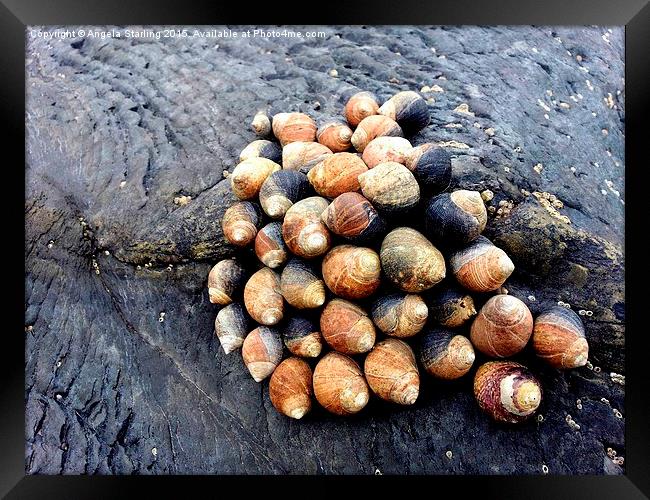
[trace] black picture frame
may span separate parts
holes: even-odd
[[[133,494],[142,487],[149,497],[188,490],[190,478],[170,478],[84,477],[24,476],[24,339],[20,338],[20,290],[24,290],[24,276],[20,274],[20,266],[9,264],[21,261],[19,240],[24,239],[24,223],[18,215],[24,202],[24,177],[16,166],[24,154],[25,28],[30,25],[221,24],[238,23],[283,24],[441,24],[626,25],[626,233],[625,246],[627,303],[626,370],[626,476],[536,477],[440,477],[418,479],[437,482],[427,487],[458,489],[457,493],[473,493],[501,498],[644,498],[650,495],[650,450],[648,398],[650,391],[645,360],[648,343],[644,328],[643,260],[646,254],[641,247],[647,210],[644,206],[646,157],[643,144],[650,82],[650,7],[646,0],[604,1],[538,1],[506,0],[477,3],[469,0],[439,1],[427,5],[410,0],[388,3],[366,2],[336,7],[331,4],[315,4],[310,8],[297,6],[285,11],[272,3],[259,10],[247,5],[224,5],[206,1],[182,2],[148,0],[137,2],[17,0],[3,0],[0,4],[0,67],[3,71],[0,99],[5,130],[5,147],[13,153],[5,166],[5,180],[11,177],[5,223],[10,232],[5,236],[5,272],[13,273],[6,293],[10,322],[6,330],[1,383],[0,440],[3,444],[0,456],[0,493],[10,498],[104,498]],[[400,477],[336,478],[298,478],[292,481],[318,480],[334,483],[362,478],[366,487],[378,486],[384,488],[391,481],[404,490],[413,479]],[[280,478],[264,477],[260,483],[263,488],[280,492]],[[225,477],[204,477],[216,494]],[[305,484],[291,487],[306,494],[314,487]],[[251,478],[232,478],[247,489]]]

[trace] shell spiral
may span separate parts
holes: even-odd
[[[429,109],[425,100],[417,93],[413,91],[404,91],[396,94],[388,100],[379,108],[378,112],[382,115],[388,116],[400,124],[403,130],[410,133],[414,133],[425,127],[430,121]]]
[[[215,319],[215,333],[225,354],[227,354],[241,347],[249,330],[249,319],[240,303],[232,303],[220,309]]]
[[[272,173],[264,182],[261,187],[259,193],[259,198],[262,208],[267,215],[272,218],[283,218],[287,210],[296,202],[306,197],[310,190],[309,183],[306,176],[299,171],[291,170],[281,170]]]
[[[398,339],[389,338],[377,344],[367,355],[364,364],[364,371],[368,384],[373,392],[383,399],[397,404],[408,405],[414,404],[419,394],[420,379],[414,354],[409,345]]]
[[[327,157],[321,162],[312,168],[307,175],[309,181],[318,194],[330,198],[334,198],[346,192],[358,191],[360,187],[358,176],[369,170],[363,161],[355,154],[352,153],[340,152]]]
[[[285,345],[292,354],[302,357],[318,357],[322,349],[322,338],[316,323],[309,318],[301,316],[292,316],[286,323],[282,333],[282,337]]]
[[[244,301],[246,309],[252,318],[257,322],[263,325],[274,325],[283,319],[284,311],[284,301],[280,289],[280,277],[276,272],[269,268],[265,267],[253,274],[246,284],[244,291]]]
[[[277,222],[272,222],[263,227],[256,235],[254,247],[256,255],[263,264],[274,269],[284,264],[288,257],[288,250],[282,237],[281,223]]]
[[[263,183],[273,172],[279,171],[282,167],[273,161],[262,157],[252,157],[239,163],[234,169],[229,177],[233,193],[241,200],[246,200],[255,198],[258,194]]]
[[[233,300],[243,289],[246,279],[246,273],[244,268],[236,259],[226,259],[216,263],[211,269],[208,276],[208,292],[210,302],[215,304],[222,305],[230,304]]]
[[[466,247],[451,254],[449,258],[449,263],[452,271],[458,282],[465,288],[473,291],[482,292],[494,291],[503,285],[514,270],[514,264],[503,250],[493,245],[491,241],[482,236],[480,236]]]
[[[451,330],[436,327],[426,331],[420,340],[419,353],[420,361],[428,373],[437,378],[449,380],[460,378],[470,370],[475,360],[475,353],[470,340],[461,335],[457,335]]]
[[[306,174],[315,166],[333,153],[328,147],[316,142],[308,142],[298,141],[285,145],[282,150],[282,161],[283,169],[288,170],[296,170]]]
[[[265,326],[259,326],[249,333],[244,340],[242,347],[242,355],[245,365],[256,382],[259,382],[271,375],[282,358],[282,343],[280,335],[276,329]]]
[[[359,176],[358,180],[363,194],[378,210],[388,213],[399,213],[407,211],[417,205],[420,199],[420,188],[413,174],[404,166],[395,162],[387,162],[378,165]]]
[[[581,318],[573,311],[560,306],[556,306],[541,313],[535,320],[533,334],[533,345],[536,355],[555,368],[565,369],[581,367],[587,364],[589,348],[585,335],[585,330]]]
[[[280,284],[282,294],[287,302],[292,306],[301,309],[306,309],[317,308],[324,304],[326,296],[325,284],[314,265],[307,261],[294,257],[286,265],[282,272]]]
[[[355,191],[342,194],[335,198],[322,215],[322,219],[332,233],[342,236],[356,243],[370,242],[377,238],[385,229],[386,223],[367,199]]]
[[[352,95],[346,104],[344,111],[345,116],[350,126],[355,127],[365,118],[377,114],[379,107],[377,99],[372,93],[364,91]]]
[[[313,393],[312,377],[312,372],[309,366],[305,361],[294,357],[283,360],[277,367],[271,377],[269,384],[269,394],[271,402],[276,409],[281,413],[291,418],[300,419],[311,410],[311,397]]]
[[[419,295],[411,294],[392,294],[378,298],[373,304],[371,310],[371,314],[373,321],[378,328],[387,335],[401,338],[414,336],[424,328],[428,317],[428,308],[424,301]]]
[[[476,191],[458,190],[451,193],[443,193],[432,198],[427,205],[425,212],[425,226],[427,234],[433,242],[454,246],[466,245],[475,240],[485,228],[487,221],[487,211],[480,194]]]
[[[272,129],[275,136],[283,146],[290,143],[298,141],[307,142],[313,142],[316,136],[317,126],[313,119],[303,113],[279,113],[273,116],[272,123]]]
[[[317,132],[317,141],[326,146],[334,153],[346,151],[351,148],[351,139],[353,132],[347,124],[339,121],[329,121],[320,126]]]
[[[320,217],[329,204],[326,199],[319,197],[308,197],[293,204],[285,215],[282,229],[283,237],[290,251],[296,255],[306,258],[313,258],[324,254],[329,249],[331,242],[331,235]]]
[[[367,145],[374,139],[378,137],[384,136],[403,137],[403,132],[399,125],[392,119],[386,116],[380,115],[373,115],[365,118],[359,123],[352,136],[351,140],[352,144],[358,152],[362,153]]]
[[[232,244],[241,247],[246,246],[254,241],[258,230],[262,227],[262,209],[257,203],[246,201],[235,203],[226,210],[222,219],[222,228],[225,239]]]
[[[335,352],[329,352],[319,361],[314,370],[313,379],[314,394],[318,402],[329,412],[339,415],[349,415],[357,413],[365,407],[369,400],[369,392],[368,385],[358,364],[352,359],[345,355]]]
[[[347,245],[333,247],[325,256],[322,263],[322,274],[327,287],[336,295],[348,299],[360,299],[372,295],[380,285],[381,267],[379,256],[370,248]]]
[[[363,309],[351,302],[341,299],[333,299],[326,305],[321,314],[320,321],[321,333],[326,342],[334,349],[345,354],[357,354],[369,351],[375,343],[376,334],[374,326],[371,320]]]

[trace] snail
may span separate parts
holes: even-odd
[[[413,91],[404,91],[396,94],[389,99],[379,108],[378,113],[394,120],[407,132],[411,134],[416,133],[428,125],[430,118],[428,106],[425,100],[417,93]]]
[[[332,233],[342,236],[356,243],[371,242],[384,233],[386,226],[385,222],[372,205],[364,196],[355,192],[349,192],[338,195],[322,214],[322,219]]]
[[[380,285],[381,273],[380,259],[376,252],[370,248],[347,245],[340,245],[331,249],[325,256],[322,263],[322,274],[326,285],[335,295],[347,299],[360,299],[372,295]]]
[[[422,190],[432,194],[440,193],[448,188],[451,182],[452,174],[451,154],[445,149],[430,143],[427,143],[413,148],[406,154],[405,165],[414,175]]]
[[[579,316],[572,310],[560,306],[556,306],[542,312],[534,321],[533,337],[533,345],[536,355],[552,366],[560,369],[577,368],[583,366],[587,363],[589,349],[585,334],[584,326]]]
[[[251,123],[251,128],[256,135],[262,137],[268,136],[271,132],[271,121],[265,111],[258,111],[255,115]]]
[[[404,166],[395,162],[387,162],[380,164],[358,176],[358,181],[364,196],[380,211],[388,213],[399,213],[407,211],[412,208],[419,202],[420,196],[419,186],[413,174]]]
[[[428,203],[425,210],[425,230],[432,241],[451,246],[460,246],[469,244],[476,239],[485,228],[487,221],[487,211],[479,191],[458,190],[451,193],[443,193],[433,197]]]
[[[233,170],[229,177],[233,192],[240,200],[248,200],[256,197],[263,183],[271,173],[281,170],[281,166],[269,159],[260,157],[253,157],[239,163]]]
[[[429,315],[430,319],[439,325],[444,327],[455,328],[461,326],[469,319],[477,314],[474,303],[473,298],[465,292],[454,286],[450,286],[445,288],[432,290],[427,296],[427,303],[429,310]]]
[[[297,113],[280,113],[273,116],[272,123],[272,129],[275,136],[283,146],[290,143],[298,141],[307,142],[313,142],[316,136],[317,126],[313,119],[303,113]]]
[[[359,92],[351,96],[345,106],[344,114],[350,126],[355,127],[364,119],[369,116],[376,115],[379,109],[379,105],[376,98],[372,93],[364,91],[365,92]]]
[[[288,257],[288,250],[282,237],[282,224],[279,222],[272,222],[263,227],[256,235],[254,247],[256,256],[265,266],[274,269],[283,265],[286,261]]]
[[[314,265],[309,262],[299,258],[294,257],[287,263],[282,272],[280,283],[281,292],[285,299],[290,305],[299,309],[306,309],[317,308],[324,304],[326,296],[325,285]]]
[[[270,379],[269,386],[269,396],[272,404],[279,412],[291,418],[300,419],[311,410],[311,397],[313,393],[312,378],[312,372],[309,366],[304,360],[295,357],[291,357],[282,361],[275,369]]]
[[[225,212],[222,221],[222,228],[225,239],[232,244],[241,247],[246,246],[251,243],[255,239],[257,232],[262,226],[262,211],[260,206],[256,203],[247,201],[232,204]]]
[[[450,330],[436,327],[426,331],[420,340],[418,356],[421,363],[427,372],[434,377],[447,380],[458,379],[470,371],[475,359],[475,352],[469,339]]]
[[[314,370],[313,379],[313,386],[314,394],[319,404],[332,413],[345,416],[357,413],[365,407],[369,400],[369,389],[363,374],[358,364],[352,358],[337,352],[329,352],[319,361]]]
[[[259,200],[263,210],[270,217],[276,219],[284,217],[287,210],[297,201],[306,197],[310,190],[309,183],[306,176],[300,172],[291,170],[281,170],[274,172],[268,176],[261,186],[259,193]]]
[[[227,354],[241,347],[249,330],[249,319],[240,303],[232,303],[220,309],[216,316],[215,323],[215,333],[220,342],[223,351]]]
[[[282,230],[284,240],[291,252],[301,257],[310,258],[322,255],[329,249],[331,242],[331,237],[327,228],[321,219],[321,214],[327,207],[329,203],[325,198],[315,196],[306,198],[295,203],[287,210],[284,220]]]
[[[236,259],[228,259],[217,262],[211,269],[208,276],[208,289],[209,299],[211,303],[221,305],[226,305],[232,302],[234,297],[238,295],[243,289],[246,279],[246,271]]]
[[[540,383],[527,368],[518,363],[510,361],[491,361],[482,365],[475,374],[473,387],[475,397],[481,409],[497,421],[509,423],[516,423],[524,421],[532,415],[538,408],[542,397],[542,392]]]
[[[396,287],[405,292],[416,293],[429,289],[442,280],[445,276],[446,271],[444,257],[422,234],[413,229],[405,227],[399,227],[388,233],[381,244],[380,255],[382,269],[387,277]]]
[[[245,364],[251,375],[257,383],[270,376],[282,359],[283,349],[281,338],[277,329],[266,326],[259,326],[248,334],[244,340],[242,347],[242,356]]]
[[[315,142],[303,142],[299,141],[290,143],[283,147],[282,152],[282,164],[284,169],[291,170],[298,170],[303,173],[308,173],[311,168],[333,154],[331,150],[322,144]]]
[[[266,140],[255,140],[249,144],[241,151],[239,159],[242,162],[252,158],[260,157],[268,159],[276,163],[281,162],[282,152],[281,147],[276,143]]]
[[[331,151],[335,153],[349,150],[351,147],[351,139],[353,132],[348,125],[340,121],[328,121],[320,126],[317,131],[316,137],[318,142],[328,147]]]
[[[497,290],[504,283],[514,270],[514,265],[506,253],[501,249],[492,244],[492,242],[483,236],[480,236],[466,247],[451,254],[449,258],[449,264],[452,272],[458,281],[463,287],[476,292],[485,292]]]
[[[375,138],[383,136],[390,136],[403,137],[403,132],[398,123],[386,116],[380,115],[373,115],[365,118],[359,123],[352,136],[351,140],[352,144],[357,151],[362,153],[367,145]]]
[[[524,302],[513,295],[494,295],[485,303],[472,323],[470,338],[474,346],[480,351],[488,356],[500,358],[510,357],[524,349],[533,332],[533,319],[530,311]]]
[[[373,139],[364,149],[362,159],[370,169],[381,163],[394,162],[405,164],[409,153],[412,149],[411,143],[407,139],[400,137],[383,136]]]
[[[283,298],[280,291],[280,277],[276,272],[266,267],[261,269],[252,275],[246,284],[244,290],[244,303],[248,312],[253,319],[260,324],[269,326],[277,324],[283,317],[284,311],[284,305]]]
[[[302,357],[318,357],[322,349],[322,337],[316,324],[308,318],[300,316],[294,316],[289,319],[284,327],[282,334],[283,340],[285,345],[292,354]]]
[[[419,394],[420,379],[414,354],[409,345],[398,339],[389,338],[377,344],[367,355],[364,364],[364,373],[370,389],[382,399],[395,403],[405,405],[411,405],[415,402]]]
[[[349,301],[341,299],[333,299],[326,305],[321,314],[320,321],[321,334],[328,344],[337,351],[347,354],[357,354],[369,351],[375,343],[375,329],[372,322],[363,309]]]
[[[371,309],[371,316],[375,325],[383,332],[387,335],[403,338],[406,337],[411,337],[419,332],[424,328],[428,315],[428,310],[427,306],[421,297],[415,294],[408,294],[398,293],[384,296],[375,300]]]
[[[309,181],[317,193],[322,196],[330,198],[334,198],[345,192],[358,191],[360,188],[358,176],[369,170],[362,159],[355,154],[342,152],[327,157],[321,162],[312,168],[307,175]]]

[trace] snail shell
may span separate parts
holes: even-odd
[[[387,162],[378,165],[357,177],[363,194],[378,210],[388,213],[398,213],[407,211],[416,205],[420,198],[420,191],[418,183],[412,173],[404,166],[395,162]]]
[[[284,169],[291,170],[297,170],[306,174],[309,170],[329,156],[333,154],[331,150],[322,144],[315,142],[301,142],[299,141],[290,143],[283,147],[282,152],[282,164]]]
[[[413,229],[405,227],[393,229],[383,240],[380,251],[381,266],[386,276],[396,287],[405,292],[416,293],[429,289],[442,280],[445,276],[446,271],[444,257],[422,234]]]
[[[257,203],[245,201],[243,202],[237,202],[228,208],[225,212],[222,221],[222,228],[224,236],[228,242],[240,247],[246,246],[251,243],[255,239],[258,229],[262,227],[262,212],[261,208]]]
[[[496,295],[489,299],[481,309],[472,324],[470,337],[473,344],[477,349],[488,356],[502,358],[509,357],[523,350],[532,334],[533,328],[533,320],[530,310],[521,300],[511,295]]]
[[[288,209],[297,201],[306,197],[310,190],[308,181],[306,176],[300,172],[291,170],[282,170],[271,173],[261,186],[259,193],[259,200],[263,210],[269,217],[277,219],[283,217]]]
[[[392,162],[396,162],[401,164],[405,164],[408,154],[412,148],[411,144],[407,139],[400,137],[389,137],[384,136],[373,139],[365,148],[362,157],[363,160],[370,169],[381,163]]]
[[[285,299],[290,305],[299,309],[304,309],[317,308],[324,304],[326,296],[325,285],[315,268],[310,262],[293,257],[286,265],[281,274],[281,292]]]
[[[480,236],[466,247],[451,254],[449,260],[450,267],[457,280],[463,287],[473,291],[482,292],[494,291],[501,287],[514,270],[514,265],[506,253],[501,249],[492,244],[492,242],[483,236]]]
[[[379,105],[376,97],[372,93],[363,91],[365,92],[359,92],[351,96],[345,106],[344,113],[347,120],[351,127],[355,127],[364,119],[369,116],[376,115],[379,109]]]
[[[423,329],[427,320],[428,314],[428,309],[423,299],[418,295],[397,293],[378,298],[373,304],[371,310],[371,314],[374,324],[383,332],[387,335],[403,338],[413,336]]]
[[[442,328],[433,328],[425,332],[421,339],[419,351],[419,358],[426,371],[434,377],[447,380],[460,378],[470,370],[475,360],[475,352],[469,339],[461,335],[457,335],[452,331]]]
[[[255,134],[261,137],[267,137],[271,132],[271,121],[265,111],[258,111],[254,117],[251,123],[251,128]]]
[[[219,305],[226,305],[232,302],[234,297],[242,291],[246,280],[246,274],[245,270],[239,262],[233,259],[227,259],[217,262],[211,269],[208,276],[208,292],[210,302]]]
[[[217,314],[215,321],[215,333],[219,340],[223,351],[227,354],[241,347],[249,330],[249,319],[240,303],[232,303],[222,308]]]
[[[417,132],[428,125],[430,118],[428,105],[424,99],[417,93],[413,91],[404,91],[396,94],[388,100],[379,108],[378,113],[394,120],[402,127],[402,129],[410,134]]]
[[[290,143],[298,141],[307,142],[313,142],[316,136],[317,126],[313,119],[303,113],[280,113],[273,116],[272,123],[272,129],[275,136],[283,146]]]
[[[334,198],[345,192],[358,191],[360,188],[358,176],[369,170],[362,159],[355,154],[342,152],[327,157],[321,162],[311,169],[307,175],[309,181],[317,193],[324,197]]]
[[[365,118],[359,123],[351,138],[352,144],[358,152],[362,153],[367,145],[375,138],[383,136],[388,136],[403,137],[403,132],[398,123],[386,116],[380,115],[373,115]]]
[[[381,268],[379,256],[376,252],[369,248],[349,245],[342,245],[332,248],[325,256],[322,263],[322,275],[327,286],[335,295],[348,299],[360,299],[372,295],[380,285],[381,277]]]
[[[345,151],[351,148],[351,139],[353,132],[347,124],[339,121],[329,121],[320,126],[316,136],[318,142],[328,147],[334,153]]]
[[[281,166],[269,159],[260,157],[253,157],[239,163],[234,169],[229,177],[230,179],[233,192],[240,200],[246,200],[251,199],[257,196],[262,185],[270,174],[281,169]]]
[[[511,423],[516,423],[526,420],[538,409],[542,396],[541,385],[528,369],[518,363],[510,361],[492,361],[484,364],[477,370],[474,380],[474,395],[481,409],[497,421]]]
[[[323,343],[322,337],[316,324],[308,318],[299,316],[293,316],[286,324],[282,334],[285,345],[292,354],[302,357],[318,357],[321,352]]]
[[[422,190],[433,194],[440,193],[448,188],[450,184],[452,176],[452,166],[450,153],[446,150],[431,143],[427,143],[413,148],[407,154],[405,160],[405,165],[414,175]]]
[[[281,162],[282,152],[281,147],[276,143],[266,140],[255,140],[249,144],[241,151],[239,159],[242,162],[252,158],[260,157],[265,158],[277,163]]]
[[[585,334],[584,326],[579,316],[572,310],[560,306],[556,306],[541,313],[534,321],[533,338],[533,346],[537,355],[552,366],[560,369],[575,368],[583,366],[587,363],[589,349]]]
[[[282,229],[284,241],[293,254],[306,258],[313,258],[324,254],[330,248],[331,238],[329,231],[321,219],[321,215],[329,203],[326,199],[316,196],[306,198],[295,203],[286,211]]]
[[[282,237],[282,224],[279,222],[273,222],[268,224],[257,233],[254,246],[257,257],[264,265],[274,269],[284,264],[288,257],[288,250]]]
[[[321,314],[320,320],[321,334],[328,344],[337,351],[347,354],[357,354],[369,351],[375,343],[375,329],[371,320],[363,309],[353,303],[340,299],[333,299],[326,305]]]
[[[455,328],[461,326],[469,319],[477,314],[473,298],[465,292],[456,287],[448,287],[440,290],[434,289],[427,297],[427,302],[429,309],[429,318],[436,323],[444,327]]]
[[[269,394],[271,402],[276,409],[281,413],[287,416],[296,419],[300,419],[311,410],[311,397],[313,393],[312,378],[312,372],[309,366],[304,360],[295,357],[291,357],[282,361],[276,368],[271,377],[269,384]]]
[[[427,205],[425,212],[425,228],[428,235],[433,241],[458,246],[466,245],[476,239],[485,228],[487,221],[487,211],[479,191],[458,190],[451,193],[442,193],[432,198]]]
[[[330,412],[339,415],[349,415],[357,413],[365,407],[369,400],[369,389],[360,367],[354,360],[347,356],[336,352],[329,352],[319,361],[314,370],[313,379],[313,387],[315,396],[320,405]]]
[[[332,233],[342,236],[354,242],[360,243],[372,241],[384,232],[386,224],[372,205],[364,196],[354,191],[342,194],[335,198],[322,215],[322,219]]]
[[[253,274],[246,284],[244,291],[244,302],[249,315],[257,322],[263,325],[275,325],[283,318],[284,310],[284,305],[283,298],[280,291],[280,276],[274,271],[266,267]]]
[[[259,326],[250,332],[244,340],[242,347],[242,356],[245,364],[251,375],[256,382],[259,382],[271,375],[282,359],[283,349],[281,338],[279,332],[274,328],[270,328],[266,326]]]
[[[403,405],[411,405],[415,402],[419,394],[420,379],[414,354],[409,345],[398,339],[389,338],[377,344],[367,355],[364,364],[364,371],[366,379],[372,391],[384,400]]]

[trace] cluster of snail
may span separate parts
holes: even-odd
[[[467,375],[475,360],[475,349],[492,358],[507,358],[521,352],[531,339],[536,354],[555,368],[576,368],[587,363],[588,347],[582,322],[573,311],[557,306],[543,312],[534,320],[526,304],[501,288],[515,268],[507,254],[482,235],[487,222],[487,211],[480,192],[464,190],[448,191],[452,175],[451,155],[444,149],[431,143],[413,147],[403,134],[417,132],[429,123],[428,105],[418,93],[409,91],[397,93],[381,106],[370,92],[355,93],[346,103],[343,120],[330,120],[318,127],[312,118],[302,113],[256,114],[251,127],[261,137],[274,136],[280,143],[258,138],[242,151],[240,161],[229,176],[233,192],[239,200],[225,211],[222,222],[224,237],[243,252],[250,246],[263,266],[249,276],[239,256],[218,262],[208,274],[209,301],[222,306],[215,319],[215,330],[225,354],[241,348],[243,360],[255,382],[270,377],[269,396],[276,410],[290,417],[300,419],[311,409],[313,395],[326,410],[339,415],[355,414],[365,407],[372,393],[384,400],[404,405],[415,403],[421,382],[417,361],[433,377],[449,380]],[[475,373],[474,392],[479,406],[497,421],[516,423],[530,417],[540,404],[542,393],[539,381],[526,367],[511,360],[486,361]],[[471,293],[497,292],[477,311]],[[306,359],[319,357],[325,346],[332,348],[312,368]],[[456,330],[471,321],[469,338]],[[407,341],[419,334],[416,355]],[[363,369],[354,358],[364,354]],[[387,337],[378,342],[377,330]],[[283,360],[285,346],[291,356]]]

